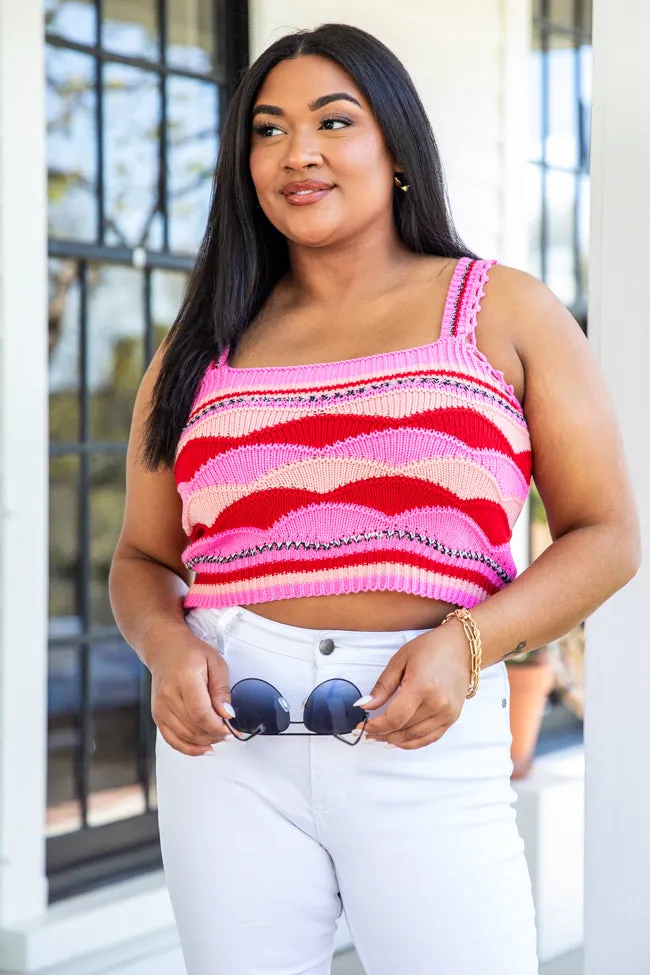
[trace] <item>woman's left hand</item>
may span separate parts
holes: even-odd
[[[374,685],[369,699],[364,697],[360,706],[369,711],[381,707],[399,690],[383,715],[368,721],[365,730],[367,737],[408,749],[420,748],[438,740],[460,716],[468,691],[471,674],[471,652],[462,627],[453,620],[450,625],[439,626],[409,641],[396,652]]]

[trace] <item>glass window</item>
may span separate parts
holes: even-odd
[[[527,134],[530,145],[530,160],[541,160],[543,152],[542,133],[542,94],[544,81],[543,76],[545,61],[541,46],[541,32],[536,25],[534,32],[532,54],[529,65],[530,115],[528,121],[528,130]]]
[[[579,178],[578,221],[578,254],[582,296],[588,295],[589,253],[590,221],[590,180],[588,174],[582,174]],[[586,312],[586,303],[583,311]]]
[[[80,331],[80,293],[77,262],[68,260],[50,259],[48,271],[49,295],[48,312],[49,368],[49,408],[50,416],[49,431],[51,440],[58,443],[65,442],[71,443],[77,441],[81,435],[80,418]]]
[[[210,72],[214,67],[215,33],[213,29],[214,13],[214,4],[209,0],[168,0],[167,45],[167,62],[171,65],[203,73]]]
[[[124,244],[131,247],[142,246],[149,243],[152,221],[160,205],[159,193],[160,189],[160,89],[156,74],[121,64],[109,64],[104,70],[105,173],[106,242],[114,244]]]
[[[89,825],[98,826],[143,814],[148,806],[141,776],[139,753],[144,729],[141,720],[142,697],[141,690],[143,684],[142,665],[132,649],[122,642],[108,640],[93,645],[91,653],[92,715],[93,747],[90,771],[90,790],[88,816]]]
[[[538,163],[532,163],[528,165],[527,176],[527,189],[526,198],[528,209],[526,214],[528,231],[528,268],[530,272],[538,277],[543,278],[542,255],[542,249],[540,248],[544,170]]]
[[[160,865],[149,675],[117,630],[108,595],[108,574],[123,518],[126,452],[134,402],[147,362],[175,320],[207,216],[221,120],[218,110],[245,64],[247,5],[239,0],[133,0],[45,0],[50,255],[49,286],[50,475],[50,637],[47,853],[50,900],[99,885],[123,869],[125,850],[141,870]]]
[[[572,42],[563,35],[554,35],[551,39],[551,46],[547,53],[548,89],[549,106],[548,113],[548,127],[545,140],[545,159],[548,165],[574,169],[578,161],[578,131],[577,118],[578,104],[576,86],[576,52]]]
[[[552,170],[547,170],[546,177],[547,236],[546,259],[546,279],[549,286],[560,299],[571,309],[576,303],[576,278],[575,255],[576,231],[575,221],[576,179],[575,174]]]
[[[151,276],[151,289],[152,303],[151,308],[153,335],[153,347],[152,352],[156,350],[174,322],[184,296],[188,278],[187,274],[160,270],[154,270]]]
[[[169,216],[170,245],[174,250],[193,253],[200,242],[208,215],[212,177],[217,154],[218,110],[218,93],[214,86],[181,77],[170,79],[168,84],[169,106],[168,138]]]
[[[106,50],[116,52],[123,56],[144,58],[154,60],[158,58],[160,45],[157,5],[157,0],[103,0],[102,45]]]
[[[72,41],[90,45],[94,44],[97,33],[97,10],[95,0],[45,0],[44,4],[45,22],[46,30],[50,33],[62,36]]]
[[[530,270],[544,279],[559,298],[567,305],[581,325],[587,327],[587,302],[589,215],[589,152],[591,92],[591,0],[534,0],[532,68],[534,81],[530,92],[538,104],[533,110],[538,126],[538,138],[533,140],[530,171],[532,206],[537,209],[537,220],[531,219],[532,252],[530,256]],[[570,679],[569,685],[555,666],[556,687],[551,698],[553,706],[549,708],[543,722],[540,750],[551,747],[553,741],[576,742],[580,740],[583,714],[581,689],[583,652],[582,628],[578,627],[554,645],[562,659],[565,673]],[[551,538],[543,505],[533,485],[531,492],[531,553],[534,560],[550,543]],[[568,657],[579,658],[579,667],[567,666]]]
[[[89,602],[91,630],[98,627],[110,627],[115,625],[109,599],[108,578],[111,561],[121,530],[123,514],[125,481],[125,455],[99,454],[90,459],[90,495],[89,499],[90,559]]]
[[[541,191],[539,196],[536,176],[531,172],[531,198],[539,209],[537,242],[535,243],[535,218],[531,221],[533,244],[529,257],[529,269],[542,277],[577,317],[584,319],[586,308],[588,213],[583,204],[588,191],[592,56],[590,36],[584,25],[590,25],[590,0],[544,0],[534,5],[533,40],[531,56],[533,121],[538,133],[532,139],[530,160],[539,163]]]
[[[88,346],[89,354],[87,383],[90,400],[90,431],[94,441],[125,443],[128,439],[132,413],[136,395],[145,366],[144,356],[145,344],[144,286],[142,273],[131,268],[107,265],[92,265],[89,274],[88,320]]]
[[[73,454],[50,457],[49,536],[49,608],[51,623],[55,624],[57,635],[70,637],[80,634],[84,628],[80,613],[81,598],[79,589],[80,575],[80,539],[79,535],[80,495],[80,458]]]
[[[576,4],[575,0],[547,0],[547,4],[549,11],[549,19],[553,25],[571,29],[575,27],[575,12]]]
[[[82,736],[80,713],[82,695],[80,657],[80,649],[76,646],[57,645],[49,653],[48,704],[48,765],[46,835],[50,837],[80,830],[83,824],[81,805],[79,798],[79,758]]]
[[[46,55],[46,92],[48,179],[48,220],[50,236],[57,238],[67,237],[85,241],[94,241],[97,236],[97,153],[95,72],[96,68],[94,59],[84,54],[58,47],[48,47]]]

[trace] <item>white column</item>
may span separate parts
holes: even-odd
[[[594,91],[592,161],[592,225],[590,271],[589,334],[598,354],[614,399],[640,507],[646,560],[635,580],[588,621],[586,652],[586,806],[585,975],[646,975],[650,970],[649,897],[650,858],[650,634],[645,616],[650,592],[650,483],[649,408],[650,335],[648,237],[650,222],[650,132],[648,125],[650,97],[650,6],[646,0],[594,0]]]
[[[47,498],[48,467],[46,233],[46,173],[44,143],[43,11],[40,0],[0,0],[0,930],[40,914],[45,905],[44,832],[46,749],[47,600],[48,556]]]

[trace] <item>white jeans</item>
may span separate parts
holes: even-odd
[[[157,736],[157,782],[163,863],[189,975],[328,975],[337,919],[343,909],[366,975],[537,975],[535,920],[530,881],[515,820],[510,774],[509,687],[504,663],[483,669],[477,695],[465,702],[460,718],[436,743],[410,751],[363,739],[352,748],[334,737],[288,733],[217,743],[209,756],[186,757]],[[191,610],[187,619],[192,631],[225,655],[232,685],[244,677],[259,677],[275,685],[291,707],[291,721],[301,721],[303,703],[315,685],[333,677],[347,677],[365,696],[393,653],[424,630],[394,632],[315,630],[271,622],[239,606],[218,610]]]

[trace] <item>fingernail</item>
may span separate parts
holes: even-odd
[[[358,699],[358,700],[353,703],[353,707],[360,707],[364,706],[368,704],[373,700],[372,695],[368,695]]]
[[[351,735],[355,737],[358,737],[363,734],[363,730],[361,729],[356,728],[352,730]]]
[[[233,718],[237,717],[235,711],[231,705],[227,702],[223,702],[223,710],[227,713],[229,717]]]
[[[223,741],[234,739],[235,737],[233,734],[229,733],[225,735],[224,735],[222,740],[225,740]]]

